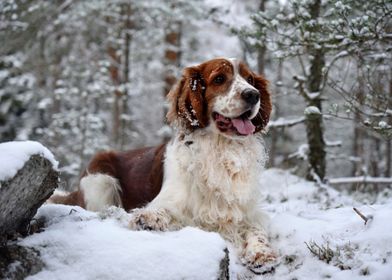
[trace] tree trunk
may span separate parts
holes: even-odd
[[[179,69],[181,62],[181,38],[182,24],[179,20],[174,22],[170,21],[166,30],[165,39],[165,43],[166,47],[164,55],[164,69],[163,78],[164,82],[163,95],[166,100],[166,95],[167,95],[176,82],[177,70]],[[170,139],[170,135],[164,135],[162,141],[166,142]],[[164,111],[163,119],[165,124],[166,120],[167,109],[165,106]]]
[[[363,156],[363,140],[364,136],[362,128],[359,125],[360,121],[361,121],[360,117],[360,113],[356,110],[354,114],[354,129],[353,142],[352,153],[355,158],[359,158]],[[360,173],[362,166],[363,163],[361,159],[361,162],[356,162],[358,161],[353,162],[352,173],[351,171],[352,176],[356,176],[361,174]]]
[[[120,130],[120,116],[121,114],[120,105],[122,94],[117,88],[113,91],[114,97],[113,109],[112,120],[112,140],[114,143],[118,143]],[[115,47],[109,46],[107,52],[111,60],[111,65],[109,66],[109,70],[110,76],[115,87],[119,86],[121,81],[120,79],[119,68],[120,62],[121,64],[120,57],[117,55]]]
[[[271,143],[270,141],[269,157],[269,161],[268,165],[271,167],[275,166],[275,162],[277,151],[277,144],[279,135],[278,134],[278,128],[271,127],[269,132]],[[274,117],[279,116],[279,102],[276,102],[281,92],[280,90],[280,86],[276,86],[276,91],[274,95],[275,96],[274,109]],[[282,78],[283,66],[283,60],[279,59],[277,75],[277,80],[280,84],[281,83],[283,76]]]
[[[392,175],[392,141],[389,137],[386,141],[386,166],[384,176],[387,177],[391,177]],[[391,109],[392,109],[392,70],[391,73],[389,83],[389,91],[388,108]],[[388,117],[388,123],[391,124],[392,124],[392,117],[391,113]]]
[[[132,11],[130,2],[124,5],[124,12],[126,20],[124,26],[124,39],[123,62],[123,77],[122,81],[125,86],[122,96],[121,103],[122,105],[120,117],[120,130],[119,149],[123,150],[127,139],[127,132],[126,134],[127,128],[131,130],[131,125],[129,122],[129,118],[124,117],[129,114],[130,114],[129,109],[128,101],[130,95],[128,91],[128,84],[130,80],[130,48],[132,40],[132,36],[131,31],[133,28],[133,23],[131,20]]]
[[[265,46],[260,46],[258,49],[257,55],[257,59],[258,73],[264,75],[265,73],[265,66],[266,62],[265,58],[266,50]],[[265,11],[265,2],[266,4],[267,0],[260,0],[259,9],[260,13],[261,12]]]
[[[391,177],[392,175],[391,171],[391,167],[392,149],[392,141],[389,139],[387,139],[386,142],[386,165],[384,175],[386,177]],[[391,122],[392,120],[390,120],[390,124]]]
[[[372,141],[371,139],[372,145],[371,143],[372,148],[371,149],[372,151],[370,155],[369,166],[370,175],[374,177],[379,177],[380,175],[380,168],[379,164],[381,159],[381,153],[380,149],[381,143],[380,139],[373,137]],[[378,192],[378,184],[374,182],[372,191]]]
[[[165,36],[165,43],[166,47],[164,57],[164,63],[165,67],[164,74],[164,91],[163,93],[166,98],[167,93],[171,90],[176,81],[176,70],[180,67],[181,53],[181,32],[182,24],[179,20],[174,22],[170,22]]]
[[[308,170],[307,179],[314,180],[316,175],[320,180],[324,180],[326,169],[326,157],[324,136],[323,121],[322,115],[312,115],[306,119],[306,131],[309,150],[308,156],[310,165]],[[310,68],[307,87],[309,92],[313,93],[320,92],[323,76],[322,70],[325,65],[324,51],[321,49],[311,49],[310,52],[311,57],[310,62]],[[321,0],[315,0],[309,7],[309,11],[313,19],[317,19],[320,16]],[[322,101],[319,94],[319,97],[307,100],[308,106],[316,106],[322,113]]]
[[[306,116],[306,122],[305,120],[306,128],[306,132],[309,150],[308,154],[309,168],[307,174],[307,180],[316,180],[315,175],[321,180],[323,180],[325,176],[326,165],[326,161],[325,142],[323,136],[323,127],[322,114],[311,114]],[[320,109],[321,113],[321,100],[317,99],[312,102],[308,103],[309,106],[314,106]]]
[[[0,239],[4,241],[10,236],[16,233],[21,233],[23,234],[27,232],[29,223],[35,214],[37,210],[50,196],[58,185],[58,172],[54,170],[49,160],[38,155],[33,155],[18,172],[12,179],[0,182]]]

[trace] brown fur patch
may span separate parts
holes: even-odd
[[[269,121],[270,115],[272,110],[271,97],[270,93],[268,89],[268,82],[264,77],[260,75],[256,75],[254,79],[254,86],[259,90],[260,94],[260,107],[259,111],[257,115],[252,121],[252,122],[256,127],[255,133],[259,132],[260,131],[265,128]]]
[[[152,200],[159,192],[161,188],[163,177],[163,161],[166,145],[161,145],[157,147],[151,147],[123,152],[116,152],[112,151],[100,153],[93,158],[85,171],[83,172],[82,177],[91,174],[97,173],[106,174],[115,178],[119,181],[122,191],[121,197],[123,206],[125,210],[129,210],[143,206]],[[49,202],[85,207],[84,203],[83,192],[79,189],[66,196],[53,196]]]

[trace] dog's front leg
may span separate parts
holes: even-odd
[[[161,208],[156,209],[147,207],[148,208],[142,208],[136,209],[131,212],[132,216],[131,221],[130,219],[129,227],[134,230],[142,230],[159,231],[163,231],[179,229],[180,225],[167,209]]]
[[[269,244],[267,234],[261,229],[253,229],[246,232],[245,236],[244,245],[242,250],[241,259],[244,264],[253,272],[259,274],[264,273],[271,272],[276,264],[277,257],[272,249]]]
[[[186,219],[184,215],[184,209],[186,208],[187,198],[188,197],[186,188],[184,183],[178,181],[175,182],[166,179],[161,191],[156,198],[145,207],[144,208],[134,209],[131,213],[131,220],[129,224],[130,228],[134,230],[146,230],[159,231],[178,230],[184,226]]]

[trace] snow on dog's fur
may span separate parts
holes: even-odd
[[[89,205],[94,205],[94,210],[107,205],[121,206],[133,212],[130,227],[137,230],[157,230],[162,231],[178,229],[185,226],[196,226],[206,230],[218,232],[238,249],[242,261],[253,271],[261,272],[269,269],[276,257],[269,245],[264,228],[263,214],[259,210],[260,187],[257,181],[267,158],[260,133],[268,122],[271,110],[270,95],[267,89],[267,82],[263,77],[252,72],[242,63],[235,59],[218,58],[185,69],[182,78],[168,95],[170,107],[167,117],[169,122],[175,130],[174,136],[168,144],[157,147],[147,148],[125,152],[109,152],[98,154],[91,162],[83,176],[94,176],[94,180],[82,179],[82,187],[67,197],[55,200],[71,204],[82,201],[78,204],[89,209]],[[97,197],[105,188],[105,197]],[[97,172],[106,176],[96,176]]]

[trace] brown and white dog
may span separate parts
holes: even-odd
[[[170,107],[167,117],[169,123],[175,130],[174,136],[168,144],[124,152],[104,152],[95,156],[82,176],[78,190],[66,196],[54,196],[51,201],[59,203],[78,205],[93,211],[99,211],[109,206],[115,205],[133,213],[130,225],[131,229],[164,231],[178,229],[184,226],[196,226],[208,231],[216,231],[240,250],[240,259],[254,272],[262,272],[270,268],[276,257],[269,245],[263,226],[263,215],[260,211],[259,202],[259,175],[264,166],[266,155],[260,133],[268,122],[271,110],[270,94],[267,88],[267,82],[263,77],[252,72],[246,65],[235,59],[217,58],[184,70],[182,78],[168,95]]]

